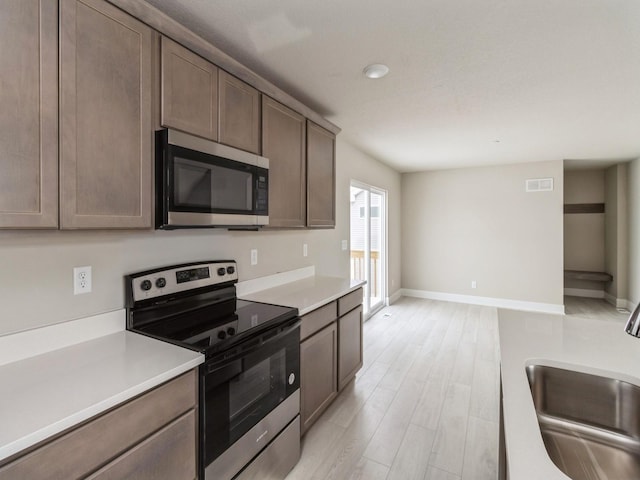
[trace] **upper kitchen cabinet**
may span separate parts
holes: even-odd
[[[262,107],[262,154],[269,159],[269,227],[305,227],[306,208],[305,141],[306,125],[304,117],[267,96],[263,96]]]
[[[152,153],[151,94],[152,29],[103,0],[61,0],[60,27],[60,76],[61,80],[60,101],[60,190],[61,228],[151,228],[151,187]]]
[[[58,27],[58,9],[56,0],[5,0],[0,3],[0,102],[0,148],[4,154],[0,157],[0,228],[56,228],[58,224],[58,67],[57,63]]]
[[[216,66],[182,46],[163,36],[161,42],[161,122],[163,126],[177,129],[212,140],[218,141],[218,70]]]
[[[308,120],[307,125],[307,227],[335,227],[335,135],[327,130]]]
[[[260,92],[252,87],[220,69],[219,74],[219,142],[231,146],[254,153],[260,154]]]

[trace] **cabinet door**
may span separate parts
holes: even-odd
[[[336,321],[324,329],[301,343],[300,349],[301,387],[301,432],[304,433],[316,420],[337,395],[337,330]]]
[[[53,480],[58,479],[84,478],[88,474],[139,443],[187,411],[196,409],[197,395],[197,370],[191,370],[183,375],[156,388],[95,418],[16,459],[12,462],[0,467],[0,480],[27,479]],[[195,465],[195,455],[190,458]],[[195,431],[193,431],[193,440],[195,443]]]
[[[183,480],[192,480],[196,478],[196,419],[194,410],[191,410],[181,417],[137,445],[115,460],[87,478],[89,480],[116,480],[125,479],[148,480],[162,479]]]
[[[338,356],[339,361],[338,365],[339,391],[350,382],[363,365],[363,337],[362,306],[360,306],[338,319],[338,343],[339,347]]]
[[[310,121],[307,121],[307,225],[311,227],[335,227],[335,135]]]
[[[199,136],[216,141],[218,126],[217,121],[218,99],[218,71],[217,67],[180,45],[166,37],[162,37],[161,42],[161,122],[163,126],[175,128]]]
[[[269,159],[269,226],[282,227],[305,227],[306,201],[305,148],[306,126],[304,117],[268,97],[263,96],[262,109],[262,154]]]
[[[58,9],[56,0],[3,0],[0,4],[0,103],[0,151],[0,227],[27,228],[56,228],[58,224],[58,75],[57,57],[58,35]]]
[[[260,154],[260,95],[259,91],[220,69],[219,76],[219,141],[224,144],[248,151],[253,153]]]
[[[151,123],[151,49],[152,29],[103,0],[61,0],[61,146],[61,228],[147,228],[151,227],[151,190],[152,146],[153,133]]]

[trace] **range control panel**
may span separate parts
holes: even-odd
[[[238,276],[235,261],[212,261],[201,263],[187,264],[142,272],[127,276],[130,283],[132,295],[134,302],[213,285],[231,282],[237,282]]]

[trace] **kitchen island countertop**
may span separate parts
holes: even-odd
[[[516,480],[565,480],[569,478],[555,466],[547,454],[537,422],[537,418],[525,370],[528,364],[540,364],[616,378],[640,385],[640,340],[623,332],[624,321],[608,320],[507,310],[499,310],[499,324],[505,441],[509,478]]]

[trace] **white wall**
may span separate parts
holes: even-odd
[[[628,253],[629,257],[628,268],[629,268],[628,299],[634,306],[640,303],[640,159],[636,159],[629,164],[628,175],[628,211],[629,215],[628,232],[628,245],[629,249]]]
[[[605,215],[605,271],[613,275],[613,280],[605,285],[605,289],[611,300],[623,307],[628,295],[628,204],[627,180],[628,164],[622,163],[608,168],[605,173],[606,186]]]
[[[561,161],[402,174],[402,286],[406,289],[550,304],[561,306],[563,301],[563,166]],[[525,179],[554,177],[555,190],[550,192],[525,193]],[[477,289],[471,289],[471,280],[477,281]]]
[[[390,167],[366,155],[338,137],[337,149],[339,161],[337,188],[339,192],[338,199],[344,207],[343,213],[345,225],[340,225],[345,231],[349,231],[349,209],[350,203],[349,188],[352,179],[387,191],[387,219],[388,227],[387,250],[388,254],[387,265],[388,288],[386,296],[391,297],[398,294],[401,286],[401,175]]]
[[[394,214],[391,244],[393,267],[391,271],[398,289],[400,275],[399,262],[399,196],[400,174],[348,146],[339,140],[337,146],[337,201],[335,229],[291,231],[232,232],[215,229],[166,231],[87,232],[35,231],[0,231],[0,335],[119,309],[124,307],[124,274],[164,265],[210,259],[237,259],[240,280],[244,280],[312,265],[320,275],[349,276],[349,251],[341,251],[341,240],[349,240],[349,182],[352,177],[392,190],[390,209]],[[89,294],[73,296],[72,285],[72,268],[91,264],[93,271],[93,291]],[[258,248],[259,262],[255,267],[249,263],[251,248]],[[308,257],[302,257],[302,243],[308,243]]]

